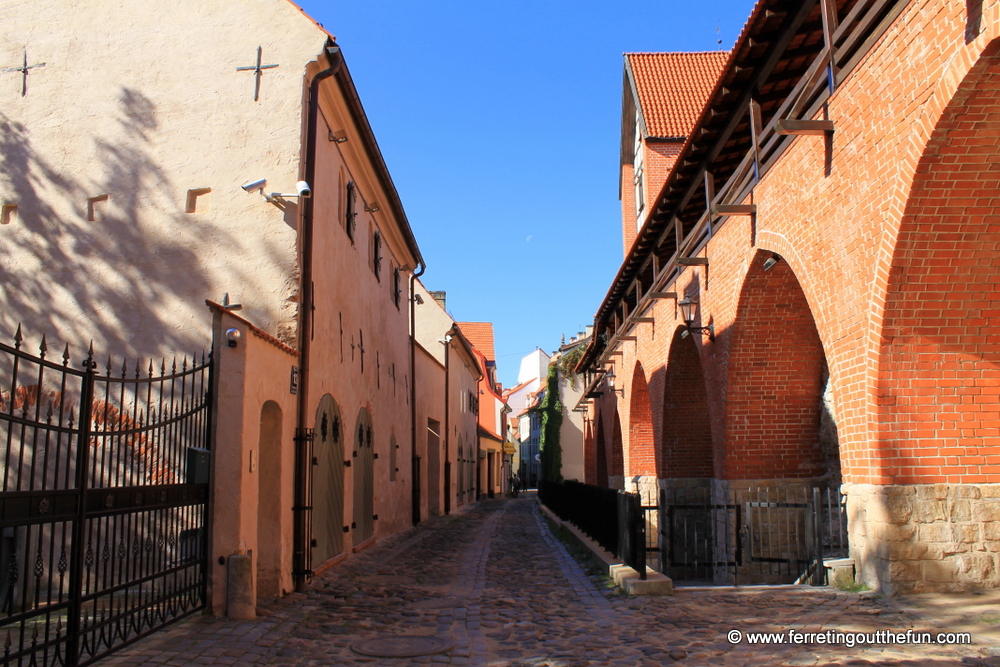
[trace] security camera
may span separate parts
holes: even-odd
[[[296,183],[296,189],[299,196],[303,198],[307,198],[311,197],[312,192],[310,187],[308,183],[304,181],[300,181]]]
[[[267,182],[266,178],[253,181],[249,182],[241,186],[247,193],[258,190],[262,191],[266,186]]]

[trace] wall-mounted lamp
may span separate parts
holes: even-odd
[[[613,371],[609,371],[604,377],[610,390],[614,393],[619,393],[624,400],[625,388],[620,388],[616,389],[615,384],[616,376]]]
[[[330,130],[328,134],[329,141],[337,143],[341,143],[346,142],[348,138],[345,130],[338,130],[334,131]]]
[[[707,327],[695,327],[694,323],[697,312],[698,302],[687,297],[677,304],[681,311],[681,314],[688,332],[697,333],[701,333],[708,336],[709,340],[714,342],[715,338],[714,329],[714,325],[711,324]]]
[[[442,344],[447,345],[452,341],[453,337],[449,334],[450,335],[447,335],[443,338],[438,340],[438,342]]]
[[[241,333],[238,329],[234,328],[229,328],[226,332],[226,337],[228,342],[228,346],[231,348],[237,347],[237,344],[241,337]]]
[[[423,305],[424,301],[421,295],[419,293],[414,295],[413,300],[417,305]]]
[[[379,205],[375,202],[369,203],[371,204],[365,203],[364,210],[371,213],[379,211],[380,209]]]
[[[781,258],[779,255],[775,254],[763,262],[762,267],[764,271],[767,271],[774,267],[780,260]]]

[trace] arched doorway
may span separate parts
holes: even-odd
[[[374,533],[374,454],[372,420],[367,408],[361,408],[358,415],[355,431],[354,453],[355,457],[354,482],[354,505],[353,512],[354,544],[358,544],[370,538]]]
[[[274,598],[283,595],[281,583],[281,554],[282,540],[272,537],[281,534],[281,516],[282,512],[281,485],[282,472],[281,459],[281,445],[283,418],[281,407],[275,401],[266,401],[261,408],[258,447],[259,466],[257,474],[258,494],[257,515],[256,576],[257,598]]]
[[[315,434],[314,449],[315,464],[312,491],[313,549],[312,562],[315,566],[342,552],[344,548],[343,530],[344,520],[344,453],[341,417],[339,407],[330,394],[326,394],[321,399],[317,408],[314,430]]]

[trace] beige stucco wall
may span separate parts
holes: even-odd
[[[304,67],[319,54],[327,35],[289,3],[282,0],[247,0],[238,6],[189,0],[78,3],[67,0],[0,3],[0,66],[20,66],[26,48],[29,64],[46,63],[28,74],[27,95],[21,96],[22,76],[7,72],[0,79],[0,202],[18,205],[17,222],[0,227],[0,279],[6,287],[0,312],[0,335],[22,321],[27,331],[76,344],[94,340],[95,349],[133,356],[155,356],[207,348],[211,320],[203,304],[206,297],[220,302],[225,291],[245,308],[241,313],[267,331],[291,341],[296,309],[296,205],[281,209],[239,188],[244,182],[267,177],[269,191],[293,192],[300,170]],[[263,49],[263,63],[280,65],[263,73],[259,101],[254,101],[254,74],[235,68],[255,64],[257,46]],[[103,219],[88,220],[88,198],[108,196]],[[193,214],[186,212],[189,189],[210,188]]]
[[[293,476],[296,397],[289,390],[291,368],[298,363],[295,355],[260,336],[242,319],[216,311],[214,329],[217,339],[223,341],[228,328],[236,328],[242,334],[235,349],[223,343],[215,348],[217,397],[213,410],[215,449],[213,453],[212,504],[212,530],[209,548],[209,608],[217,615],[226,611],[226,566],[219,563],[219,559],[237,553],[253,552],[255,581],[263,574],[269,581],[262,594],[270,596],[291,591]],[[276,471],[273,465],[262,467],[259,448],[262,409],[267,400],[276,402],[282,413],[280,467]],[[258,517],[261,503],[277,505],[278,510],[264,526],[259,526]],[[279,492],[261,494],[260,489],[275,489]],[[259,535],[259,527],[267,528],[267,535]]]
[[[584,413],[573,411],[585,389],[583,377],[577,377],[575,387],[570,379],[560,376],[559,386],[560,398],[563,407],[560,431],[560,442],[562,453],[562,475],[564,479],[583,482],[585,478],[584,457]]]

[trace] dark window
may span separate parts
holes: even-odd
[[[353,244],[355,237],[354,237],[357,212],[356,208],[357,190],[353,181],[347,183],[346,190],[346,201],[345,228],[349,237]]]
[[[393,283],[392,290],[393,288],[392,296],[394,304],[399,310],[401,298],[401,272],[399,266],[393,269]]]
[[[380,280],[381,262],[382,262],[381,251],[382,240],[380,232],[375,231],[372,238],[372,267],[376,277]]]

